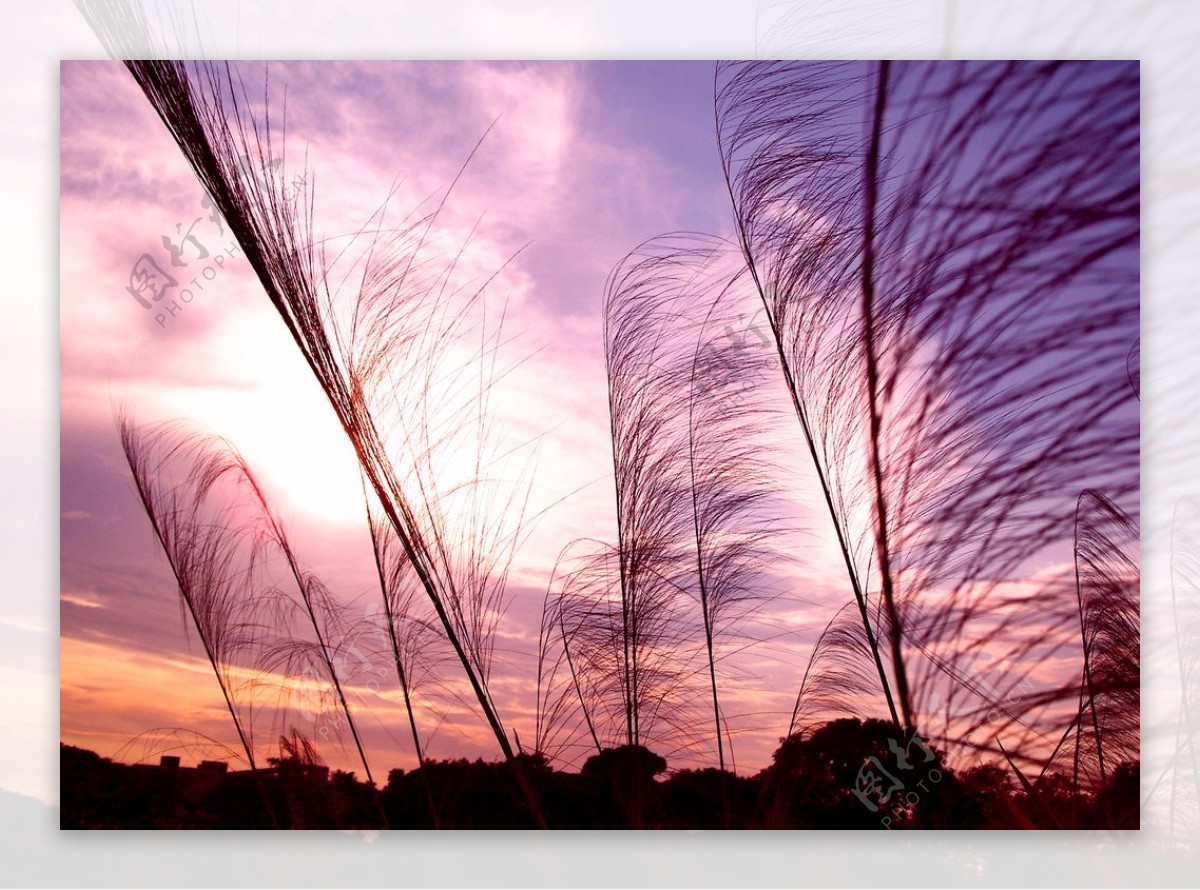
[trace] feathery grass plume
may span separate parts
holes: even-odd
[[[574,763],[577,758],[563,753],[570,748],[587,750],[586,743],[579,745],[576,741],[586,727],[586,736],[597,754],[604,750],[591,712],[592,704],[600,700],[599,690],[590,687],[585,691],[583,684],[596,678],[590,673],[581,676],[571,652],[575,645],[575,628],[595,627],[595,617],[585,610],[575,615],[566,588],[587,576],[578,563],[581,544],[590,550],[602,546],[597,542],[576,540],[569,543],[560,551],[547,585],[540,618],[536,686],[535,752]],[[604,603],[606,597],[598,597],[592,606]],[[572,633],[567,630],[567,616],[571,617]],[[560,581],[560,569],[567,566]]]
[[[684,592],[669,577],[657,574],[663,564],[651,565],[645,550],[637,555],[635,573],[641,586],[630,595],[622,592],[620,548],[599,542],[581,541],[563,569],[560,562],[561,585],[542,621],[552,635],[556,630],[562,645],[554,668],[561,683],[567,683],[561,667],[565,664],[571,688],[580,703],[580,715],[597,750],[625,745],[659,746],[688,745],[694,741],[694,728],[682,712],[689,710],[679,696],[680,687],[694,672],[693,660],[695,649],[683,608]]]
[[[1138,413],[1126,379],[1125,353],[1138,321],[1138,76],[1136,63],[803,63],[722,63],[717,74],[717,135],[742,251],[771,323],[784,380],[823,490],[886,705],[896,725],[909,727],[945,676],[962,676],[982,640],[1014,642],[1046,619],[1003,591],[1030,579],[1035,560],[1071,547],[1075,493],[1091,486],[1125,505],[1138,491]],[[1056,634],[1066,628],[1061,595],[1052,609]]]
[[[653,407],[666,425],[652,434],[658,446],[671,449],[683,458],[654,469],[655,473],[674,473],[674,483],[686,492],[683,504],[685,535],[678,582],[696,602],[701,621],[718,767],[726,769],[725,742],[717,674],[719,642],[766,600],[768,586],[763,575],[768,540],[780,535],[765,506],[772,493],[760,433],[766,412],[755,388],[769,366],[738,326],[742,319],[737,290],[744,268],[727,242],[694,233],[678,233],[649,240],[630,256],[620,288],[610,290],[606,310],[618,337],[629,337],[629,353],[619,356],[619,372],[638,361],[639,340],[650,352],[641,372],[644,390],[662,394]]]
[[[1089,489],[1080,495],[1077,508],[1075,553],[1079,620],[1083,651],[1082,706],[1076,732],[1074,761],[1075,783],[1093,791],[1105,787],[1119,763],[1138,761],[1140,754],[1140,634],[1138,529],[1129,517],[1101,493]]]
[[[337,707],[346,721],[369,784],[374,785],[374,777],[345,691],[343,674],[349,659],[343,650],[346,634],[341,618],[342,608],[317,576],[301,566],[279,518],[274,514],[263,489],[240,453],[227,440],[185,432],[182,427],[174,427],[175,439],[171,454],[172,470],[187,479],[206,479],[217,467],[227,495],[217,503],[202,488],[189,489],[186,484],[176,488],[172,510],[205,517],[205,533],[223,536],[229,549],[244,553],[242,566],[227,568],[227,572],[241,571],[240,589],[243,607],[253,615],[258,631],[258,666],[271,669],[283,666],[288,677],[311,677],[332,687]],[[387,821],[375,790],[380,817]],[[302,626],[296,627],[297,616]]]
[[[1076,607],[1075,626],[1082,658],[1080,673],[1075,683],[1076,704],[1072,714],[1061,713],[1069,686],[1059,701],[1051,692],[1043,696],[1049,707],[1040,722],[1046,729],[1065,724],[1056,744],[1032,781],[1015,761],[1035,762],[1007,749],[996,740],[1040,818],[1058,827],[1125,827],[1134,812],[1113,806],[1131,770],[1140,767],[1140,580],[1137,526],[1128,515],[1098,491],[1086,490],[1079,495],[1076,510],[1074,580]],[[1086,814],[1089,797],[1094,814]],[[1065,789],[1067,798],[1055,800]]]
[[[146,7],[140,2],[104,2],[100,0],[74,0],[75,5],[112,59],[121,60],[132,58],[157,58],[169,54],[159,39],[155,28],[151,27]],[[177,35],[181,30],[176,26]]]
[[[480,452],[489,433],[485,396],[492,380],[498,331],[481,335],[477,355],[456,353],[488,283],[460,285],[454,279],[459,256],[442,259],[435,246],[435,227],[449,191],[432,211],[408,218],[389,232],[384,231],[385,204],[371,221],[378,231],[370,237],[357,239],[333,256],[312,235],[312,193],[302,189],[300,199],[285,196],[286,147],[276,138],[283,125],[273,120],[269,81],[262,101],[252,101],[243,80],[228,65],[134,60],[126,65],[174,138],[227,223],[334,410],[467,678],[475,699],[506,758],[515,753],[488,689],[495,624],[503,612],[504,584],[524,504],[518,485],[499,495],[503,480]],[[457,448],[476,455],[469,478],[446,489],[439,475]],[[347,307],[336,299],[344,286],[357,288]],[[436,377],[435,370],[451,373],[450,383]],[[434,427],[434,415],[448,425]]]
[[[286,733],[278,737],[278,754],[268,759],[277,778],[278,786],[287,803],[290,821],[294,828],[305,829],[320,827],[331,807],[330,801],[321,794],[329,770],[318,753],[314,742],[293,727]]]
[[[243,759],[245,754],[225,743],[193,730],[177,727],[160,727],[138,733],[115,751],[112,759],[118,763],[149,764],[156,762],[164,755],[187,755],[197,762],[213,759],[229,761]]]
[[[822,631],[813,647],[800,684],[785,737],[789,739],[796,731],[805,732],[831,719],[856,713],[861,706],[861,700],[877,687],[878,677],[871,662],[871,653],[862,622],[858,618],[853,603],[847,603],[838,610]]]
[[[713,641],[721,624],[753,598],[746,586],[759,541],[735,525],[753,511],[763,494],[755,488],[755,469],[748,465],[752,436],[738,444],[737,427],[750,434],[754,425],[753,412],[738,408],[728,396],[737,383],[736,348],[717,349],[707,340],[704,321],[713,322],[713,309],[735,279],[721,279],[719,242],[686,233],[649,240],[624,259],[610,275],[605,291],[604,328],[617,515],[617,589],[620,599],[619,666],[626,717],[626,744],[641,744],[646,701],[663,699],[654,681],[678,676],[655,665],[659,653],[677,650],[686,635],[685,591],[699,600],[714,713],[716,745],[722,767],[724,756]]]
[[[732,292],[743,265],[727,243],[692,232],[654,238],[630,254],[609,277],[605,307],[605,334],[618,525],[616,546],[581,541],[560,556],[559,592],[552,579],[542,617],[539,652],[539,745],[550,740],[579,705],[569,737],[578,737],[584,728],[598,750],[615,724],[627,745],[652,744],[683,750],[697,746],[696,694],[680,694],[698,679],[694,665],[700,655],[711,711],[709,722],[718,765],[725,769],[725,733],[718,683],[719,644],[765,598],[764,559],[771,531],[765,504],[771,492],[756,433],[764,412],[751,392],[765,364],[733,326],[737,304]]]
[[[1200,837],[1200,738],[1200,605],[1200,500],[1186,496],[1177,502],[1173,518],[1171,538],[1172,601],[1181,685],[1179,722],[1174,756],[1168,766],[1170,777],[1168,825],[1171,839],[1178,837],[1186,844],[1195,845]]]
[[[283,557],[290,584],[275,586],[272,590],[286,609],[275,624],[275,631],[282,639],[275,649],[290,659],[298,655],[303,661],[314,657],[319,668],[318,675],[331,685],[336,698],[336,706],[344,717],[368,783],[372,787],[379,815],[385,826],[387,819],[357,724],[343,685],[350,677],[343,676],[349,661],[344,646],[347,634],[342,617],[343,609],[319,577],[302,567],[279,518],[275,515],[261,486],[242,456],[226,443],[229,459],[238,466],[243,481],[252,493],[253,505],[258,514],[258,533],[269,553]],[[313,640],[309,641],[292,629],[291,610],[300,613],[306,630],[311,630]]]
[[[783,525],[768,507],[775,492],[760,433],[766,413],[758,383],[766,374],[770,356],[748,346],[745,333],[733,327],[742,317],[729,291],[743,279],[741,267],[730,273],[726,257],[729,244],[693,237],[681,244],[662,238],[652,244],[664,272],[674,279],[675,293],[668,296],[681,315],[709,307],[698,327],[687,377],[686,420],[687,485],[690,493],[695,577],[690,585],[700,607],[712,700],[719,769],[726,767],[717,674],[718,643],[770,597],[765,575],[772,540],[779,539]]]
[[[679,375],[680,343],[670,336],[669,323],[677,310],[666,301],[673,281],[657,276],[658,257],[648,249],[631,254],[611,272],[605,289],[604,336],[617,524],[613,583],[606,584],[601,599],[611,604],[611,628],[602,633],[599,652],[613,637],[616,675],[619,679],[626,745],[640,745],[651,735],[648,711],[667,699],[667,689],[677,678],[677,655],[685,638],[681,578],[686,569],[690,498],[683,466],[684,452],[673,428],[676,408],[684,391]],[[606,553],[600,565],[609,567]]]
[[[286,761],[291,762],[302,767],[315,767],[324,765],[311,739],[303,735],[297,729],[292,728],[289,733],[280,737],[279,742],[279,756],[274,759],[277,764]]]
[[[342,617],[343,609],[318,577],[301,566],[279,518],[274,514],[264,492],[244,458],[228,440],[188,433],[175,426],[170,469],[188,479],[205,479],[218,467],[226,495],[217,502],[205,492],[182,485],[175,488],[172,512],[204,517],[205,533],[223,537],[231,551],[242,553],[239,564],[227,566],[228,573],[240,573],[238,584],[243,606],[255,619],[258,668],[275,671],[282,666],[290,689],[295,678],[312,679],[319,685],[329,684],[334,694],[334,704],[349,729],[369,784],[374,788],[374,778],[344,686],[351,658],[345,650],[347,634]],[[382,820],[387,821],[375,787],[376,804]]]
[[[857,0],[852,4],[831,0],[758,0],[755,7],[754,25],[755,47],[753,57],[761,59],[774,58],[836,59],[852,55],[870,57],[891,55],[914,56],[928,51],[930,28],[936,27],[934,17],[938,7],[925,5],[917,0]]]
[[[250,770],[257,772],[258,766],[254,751],[254,690],[263,654],[263,630],[259,616],[260,602],[253,587],[260,555],[254,538],[229,515],[228,505],[240,483],[241,465],[231,453],[174,425],[139,427],[122,411],[117,420],[122,447],[144,510],[175,577],[185,618],[191,621],[213,671]],[[276,814],[260,784],[259,788],[272,822],[278,827]]]

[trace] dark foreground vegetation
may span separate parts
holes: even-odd
[[[1014,780],[1014,771],[988,764],[956,772],[919,743],[897,752],[890,743],[894,732],[888,721],[842,719],[783,741],[768,767],[751,778],[713,769],[668,771],[667,761],[640,745],[607,750],[588,759],[578,774],[554,770],[538,755],[520,755],[513,761],[426,760],[424,770],[393,769],[378,795],[352,772],[334,771],[296,757],[273,758],[269,769],[230,772],[115,763],[82,748],[61,745],[62,829],[274,829],[270,809],[282,827],[297,829],[457,828],[462,829],[538,828],[521,786],[527,781],[547,826],[564,829],[719,829],[724,828],[807,829],[1138,829],[1139,764],[1121,763],[1098,793],[1083,792],[1070,775],[1057,772]]]

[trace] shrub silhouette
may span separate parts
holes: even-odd
[[[642,745],[624,745],[616,748],[603,750],[586,761],[581,770],[581,778],[590,785],[600,798],[607,794],[619,827],[634,828],[658,827],[662,820],[662,795],[655,778],[667,769],[667,762]]]

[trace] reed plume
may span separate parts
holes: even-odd
[[[1129,517],[1101,493],[1088,490],[1080,495],[1077,508],[1075,553],[1078,605],[1083,657],[1083,702],[1077,727],[1074,766],[1075,782],[1094,789],[1104,787],[1118,764],[1140,759],[1140,650],[1138,529]]]
[[[967,676],[982,643],[1016,646],[1031,613],[1018,607],[1029,595],[1006,593],[1041,555],[1072,546],[1075,492],[1095,487],[1123,505],[1137,492],[1138,416],[1125,371],[1129,337],[1138,320],[1138,75],[1133,63],[804,63],[721,63],[717,77],[717,131],[740,247],[771,324],[781,371],[834,528],[884,704],[897,727],[912,728],[940,686]],[[1059,635],[1067,629],[1065,588],[1057,581],[1050,624]]]
[[[484,408],[498,331],[482,336],[475,356],[449,353],[465,333],[488,282],[463,289],[453,282],[458,256],[441,259],[431,243],[446,196],[430,211],[407,217],[385,232],[386,203],[350,245],[333,252],[312,235],[312,192],[287,197],[282,178],[292,169],[281,134],[287,127],[275,113],[266,74],[263,96],[252,100],[243,80],[226,64],[130,60],[126,65],[185,156],[230,229],[329,402],[355,450],[363,472],[471,686],[475,700],[506,759],[515,753],[488,689],[495,621],[502,612],[505,578],[517,536],[508,523],[524,508],[520,489],[497,495],[493,468],[480,454],[473,465],[477,476],[447,490],[439,475],[447,455],[464,446],[482,448],[490,429]],[[435,392],[435,369],[458,368],[459,376]],[[435,417],[467,417],[467,425],[433,427]],[[355,291],[339,303],[337,298],[344,285]]]
[[[237,494],[241,465],[230,451],[172,425],[140,428],[122,411],[116,419],[122,447],[143,509],[170,566],[179,592],[181,610],[194,628],[215,677],[250,771],[257,772],[259,765],[255,754],[253,693],[264,656],[263,626],[259,616],[261,601],[253,588],[260,556],[251,531],[230,520],[228,501]],[[260,783],[259,788],[273,824],[280,827],[274,810]]]

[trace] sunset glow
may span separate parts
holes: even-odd
[[[1092,794],[1136,773],[1138,569],[1137,222],[1137,66],[914,63],[721,63],[690,63],[277,62],[213,69],[64,61],[61,70],[61,741],[125,762],[216,757],[257,772],[266,763],[322,764],[387,784],[389,772],[462,757],[511,766],[533,823],[545,826],[519,754],[572,773],[644,747],[651,775],[717,768],[740,777],[782,774],[855,721],[869,741],[928,745],[926,761],[966,774],[993,766],[1016,788],[1052,769]],[[203,132],[174,140],[129,72],[165,81],[187,69]],[[238,125],[218,139],[210,130],[223,113]]]

